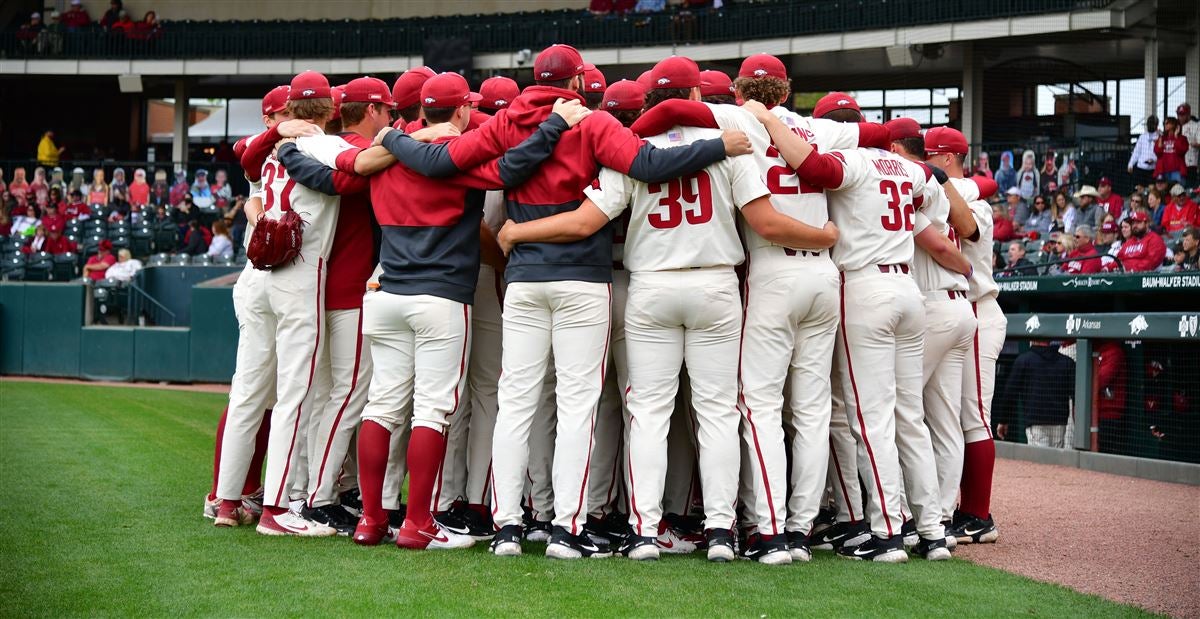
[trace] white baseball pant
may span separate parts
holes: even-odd
[[[621,464],[625,438],[626,412],[624,398],[628,384],[628,376],[624,318],[629,282],[629,272],[623,269],[614,269],[612,291],[611,360],[597,413],[594,443],[589,476],[589,515],[601,518],[615,509],[621,490],[623,476]]]
[[[696,413],[700,473],[707,528],[732,529],[734,522],[734,505],[738,491],[739,445],[735,439],[740,419],[736,409],[737,379],[736,368],[729,360],[736,358],[741,328],[741,312],[736,275],[731,267],[632,273],[626,312],[626,331],[630,386],[627,402],[630,414],[628,459],[629,491],[631,507],[630,523],[640,536],[657,536],[667,467],[667,441],[682,364],[686,362],[691,381],[692,403]]]
[[[485,264],[481,264],[475,295],[473,320],[472,350],[468,375],[468,390],[470,394],[470,418],[466,449],[466,478],[463,492],[469,504],[487,504],[489,499],[488,487],[492,465],[492,440],[496,419],[498,382],[501,374],[502,312],[501,296],[502,276]]]
[[[674,401],[674,405],[667,437],[667,461],[662,503],[662,513],[667,514],[688,515],[699,491],[697,487],[697,423],[695,411],[691,403],[692,395],[690,380],[686,367],[680,374],[679,388]]]
[[[404,482],[407,475],[407,451],[412,428],[412,403],[410,402],[397,414],[399,421],[396,429],[391,432],[390,436],[388,466],[384,478],[381,504],[384,509],[393,511],[398,509],[404,502],[402,495]]]
[[[955,509],[964,461],[964,442],[960,416],[962,403],[963,365],[972,344],[977,322],[963,292],[938,290],[925,293],[926,330],[925,334],[923,374],[923,401],[926,425],[930,432],[938,479],[942,521],[952,520]]]
[[[989,297],[971,305],[979,324],[970,351],[964,360],[962,393],[961,424],[965,443],[972,443],[992,438],[991,419],[991,408],[995,385],[996,363],[1006,337],[1007,321],[995,297]]]
[[[849,418],[845,405],[843,384],[835,364],[835,370],[831,375],[831,408],[827,484],[831,489],[838,522],[857,522],[865,518],[861,480],[859,474],[857,456],[857,443],[850,428]],[[840,329],[834,342],[840,341]]]
[[[289,266],[268,272],[248,269],[243,272],[233,290],[234,307],[239,323],[239,342],[236,369],[230,392],[230,401],[223,441],[217,496],[228,500],[239,500],[252,454],[254,439],[273,385],[276,402],[271,419],[264,486],[264,505],[278,507],[288,506],[289,473],[302,441],[301,430],[312,413],[314,380],[325,336],[322,326],[324,310],[324,264],[319,258],[314,264],[300,260]]]
[[[325,404],[310,426],[308,498],[310,508],[334,503],[337,499],[338,485],[346,461],[365,406],[373,367],[369,347],[362,335],[362,309],[328,310],[325,315],[327,344],[319,372],[327,374],[332,381]]]
[[[838,320],[839,282],[836,266],[826,256],[800,257],[783,257],[794,262],[786,266],[775,260],[751,263],[747,280],[745,320],[741,346],[739,410],[743,416],[742,437],[749,454],[758,529],[762,535],[777,535],[789,530],[807,532],[818,513],[825,486],[828,460],[831,396],[829,379]],[[784,418],[784,392],[789,381],[789,404],[790,444],[785,445]],[[787,449],[791,452],[790,477]]]
[[[555,405],[555,389],[556,381],[552,368],[553,356],[547,361],[551,366],[544,379],[539,405],[531,424],[529,440],[529,464],[526,474],[525,495],[524,502],[530,511],[531,518],[540,521],[553,521],[555,513],[553,478],[553,466],[555,450],[557,417]]]
[[[587,512],[587,483],[596,411],[607,365],[611,317],[611,284],[559,280],[555,282],[514,282],[507,287],[504,301],[503,372],[499,382],[499,407],[493,441],[493,519],[497,528],[522,523],[521,497],[530,460],[530,432],[538,409],[552,352],[556,381],[556,433],[553,465],[554,523],[572,534],[580,534]]]
[[[940,517],[936,468],[922,406],[922,365],[925,322],[923,298],[914,281],[897,265],[873,266],[842,274],[841,332],[834,354],[842,378],[847,416],[858,446],[858,466],[868,478],[868,512],[874,534],[886,538],[900,533],[904,508],[901,493],[902,483],[913,512],[918,533],[930,539],[945,536]]]

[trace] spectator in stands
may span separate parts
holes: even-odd
[[[1167,233],[1173,233],[1191,226],[1200,225],[1200,214],[1195,203],[1188,199],[1185,188],[1180,184],[1175,184],[1170,190],[1171,200],[1162,210],[1160,222],[1161,230]]]
[[[1162,220],[1166,206],[1166,200],[1164,200],[1165,191],[1161,191],[1156,188],[1152,188],[1147,192],[1146,201],[1146,207],[1151,219],[1151,227],[1155,230],[1162,230]]]
[[[37,148],[37,157],[38,163],[44,166],[53,167],[58,165],[61,154],[65,151],[65,147],[60,147],[55,144],[54,139],[54,133],[51,129],[44,132]]]
[[[1115,218],[1117,220],[1121,220],[1128,217],[1135,209],[1146,207],[1146,198],[1144,193],[1136,191],[1130,195],[1120,215]]]
[[[1008,437],[1008,426],[1016,421],[1016,406],[1019,401],[1023,406],[1023,420],[1028,444],[1045,447],[1063,448],[1067,421],[1070,411],[1070,400],[1073,395],[1073,378],[1075,374],[1075,362],[1060,353],[1056,343],[1032,340],[1028,350],[1018,355],[1009,374],[1004,393],[1008,396],[1002,399],[996,411],[996,435],[1003,440]]]
[[[113,180],[110,186],[110,193],[109,204],[115,211],[120,211],[123,216],[128,214],[129,206],[128,186],[125,176],[125,172],[123,168],[116,168],[113,173]]]
[[[1011,187],[1006,192],[1007,207],[1008,214],[1018,232],[1021,231],[1025,222],[1029,216],[1029,209],[1028,204],[1022,199],[1019,188]]]
[[[123,7],[121,0],[111,0],[109,9],[104,14],[100,20],[99,25],[104,28],[108,28],[119,20]]]
[[[1180,241],[1180,245],[1173,257],[1174,267],[1174,271],[1191,271],[1200,270],[1200,231],[1195,227],[1188,227],[1184,231]]]
[[[227,224],[231,232],[232,241],[237,248],[243,246],[244,234],[248,224],[244,209],[244,205],[246,201],[245,197],[239,196],[235,201],[233,205],[226,213],[224,217]]]
[[[1030,204],[1034,196],[1040,193],[1040,175],[1036,169],[1035,156],[1033,150],[1025,150],[1022,156],[1022,167],[1017,171],[1016,186],[1022,199],[1026,204]]]
[[[26,171],[24,167],[18,167],[14,169],[12,181],[8,185],[8,191],[22,209],[26,206],[29,192],[29,184],[26,178]]]
[[[41,13],[35,12],[30,15],[29,21],[21,25],[16,34],[17,39],[20,40],[27,49],[32,48],[39,52],[42,51],[43,46],[39,38],[45,27],[42,21]]]
[[[1079,204],[1079,214],[1076,218],[1076,225],[1087,225],[1094,226],[1099,224],[1107,210],[1100,206],[1097,202],[1099,194],[1095,188],[1089,185],[1084,185],[1073,195]]]
[[[45,226],[39,222],[34,229],[34,233],[26,238],[24,246],[21,247],[21,252],[27,254],[33,254],[45,251],[44,247],[47,239],[45,231]]]
[[[126,33],[128,38],[138,40],[148,40],[158,38],[161,34],[161,26],[154,11],[149,11],[145,13],[143,20],[134,24]]]
[[[994,179],[998,184],[998,193],[1007,194],[1008,190],[1016,186],[1016,171],[1013,166],[1013,154],[1009,151],[1003,151],[1000,156],[1000,168],[995,174]]]
[[[29,184],[27,195],[41,208],[45,206],[49,195],[49,185],[46,178],[45,168],[40,166],[35,168],[33,180]]]
[[[68,193],[73,190],[78,190],[82,192],[86,190],[86,182],[84,169],[80,167],[75,167],[72,171],[72,177],[68,184]]]
[[[1013,223],[1009,217],[1007,208],[1001,204],[996,204],[992,206],[993,218],[993,240],[999,242],[1006,242],[1014,238],[1015,234]]]
[[[1057,274],[1058,269],[1057,265],[1047,265],[1045,264],[1062,258],[1062,247],[1060,243],[1060,233],[1056,232],[1052,232],[1045,240],[1042,244],[1038,252],[1031,258],[1031,262],[1039,266],[1037,275],[1050,275]]]
[[[175,183],[170,186],[168,198],[171,205],[179,205],[183,200],[185,195],[189,194],[190,188],[186,180],[186,172],[182,170],[175,171]]]
[[[215,204],[218,208],[227,209],[232,201],[232,190],[228,182],[227,172],[223,169],[218,169],[215,173],[215,177],[214,182],[211,186],[211,190]]]
[[[598,17],[607,15],[611,13],[613,8],[613,0],[590,0],[588,9],[590,13]]]
[[[40,216],[40,222],[48,228],[57,226],[60,230],[65,228],[67,224],[68,218],[58,211],[57,204],[52,201],[47,203]]]
[[[45,225],[46,235],[45,240],[39,249],[34,249],[31,251],[44,251],[54,255],[59,255],[76,251],[76,247],[74,243],[63,234],[63,228],[56,225]]]
[[[1149,231],[1149,217],[1145,211],[1135,211],[1128,219],[1131,225],[1132,236],[1122,244],[1118,252],[1117,256],[1127,272],[1146,272],[1155,270],[1162,265],[1166,252],[1166,246],[1159,235]]]
[[[184,240],[184,253],[193,256],[205,254],[208,247],[205,236],[202,231],[198,219],[189,219]]]
[[[1151,177],[1155,175],[1157,159],[1154,148],[1159,137],[1158,126],[1159,122],[1157,116],[1151,115],[1146,120],[1146,129],[1138,138],[1131,153],[1127,166],[1127,171],[1131,174],[1136,185],[1148,186]]]
[[[105,179],[105,174],[102,168],[96,168],[93,172],[93,179],[91,183],[88,187],[87,202],[89,206],[93,206],[98,205],[103,206],[107,206],[109,199],[109,186]]]
[[[130,282],[137,273],[143,268],[143,264],[138,260],[133,258],[130,250],[122,248],[118,251],[117,258],[117,262],[111,265],[105,273],[104,277],[115,279],[122,282]]]
[[[111,254],[112,244],[108,239],[103,239],[99,242],[98,249],[98,253],[89,258],[83,268],[83,275],[88,278],[94,281],[103,280],[106,276],[107,269],[115,263],[115,257]]]
[[[1058,237],[1057,244],[1057,256],[1048,256],[1046,261],[1064,260],[1068,258],[1070,254],[1076,251],[1078,245],[1075,236],[1063,233],[1054,233]],[[1070,273],[1067,270],[1068,263],[1060,263],[1047,266],[1045,274],[1056,275],[1065,275]]]
[[[1004,267],[1004,271],[997,273],[997,277],[1024,277],[1037,275],[1037,270],[1031,261],[1026,258],[1026,250],[1023,242],[1019,240],[1013,240],[1008,247],[1008,260]]]
[[[1075,155],[1071,155],[1068,157],[1064,157],[1064,161],[1063,165],[1059,167],[1058,176],[1058,190],[1069,194],[1077,186],[1079,179],[1079,172],[1077,166],[1077,161]]]
[[[12,235],[12,220],[8,213],[8,208],[0,208],[0,236],[8,237]],[[7,191],[0,192],[1,195],[8,196]]]
[[[214,203],[214,199],[211,187],[208,182],[208,172],[204,169],[198,169],[195,175],[195,179],[190,188],[190,192],[193,204],[198,207],[203,208],[211,207]]]
[[[1124,209],[1124,199],[1118,194],[1113,193],[1111,181],[1108,177],[1101,177],[1098,184],[1096,202],[1099,207],[1115,217],[1120,217]],[[1095,225],[1099,223],[1099,217],[1103,216],[1098,214],[1096,222],[1090,221],[1080,222],[1089,225]]]
[[[1101,254],[1094,245],[1093,229],[1086,225],[1079,225],[1074,231],[1072,236],[1076,247],[1065,256],[1072,261],[1063,265],[1063,272],[1067,274],[1090,274],[1100,272],[1102,267]]]
[[[1110,249],[1110,255],[1117,256],[1121,246],[1133,238],[1132,225],[1131,219],[1127,218],[1118,224],[1118,234],[1116,239]]]
[[[989,157],[986,152],[980,152],[978,156],[974,167],[973,174],[979,176],[983,176],[995,180],[993,172],[990,167]]]
[[[12,229],[12,236],[32,236],[40,222],[38,211],[34,205],[28,205],[25,209],[24,213],[13,218]]]
[[[156,207],[173,203],[169,200],[170,192],[170,187],[167,182],[167,175],[165,170],[157,169],[154,174],[154,182],[151,188],[150,203]]]
[[[90,218],[90,211],[87,205],[83,200],[82,191],[77,188],[70,191],[67,203],[61,214],[69,220],[74,219],[81,221],[85,221]]]
[[[124,34],[127,37],[129,37],[136,25],[126,10],[119,11],[117,20],[110,25],[111,32]]]
[[[82,0],[71,0],[70,7],[62,16],[60,22],[69,33],[79,29],[87,27],[92,22],[87,12],[82,6]]]
[[[1190,105],[1185,102],[1179,105],[1176,111],[1178,120],[1180,124],[1180,132],[1185,138],[1188,144],[1188,149],[1185,156],[1185,163],[1187,167],[1187,185],[1194,187],[1200,184],[1200,176],[1197,171],[1198,162],[1200,162],[1200,123],[1192,115]]]
[[[1065,232],[1072,233],[1076,225],[1081,224],[1078,220],[1079,214],[1079,210],[1066,189],[1062,189],[1053,194],[1053,202],[1051,206],[1051,210],[1056,221]]]
[[[1117,237],[1118,227],[1113,217],[1107,216],[1098,233],[1094,246],[1097,252],[1102,254],[1109,255],[1112,247]]]
[[[1179,121],[1173,117],[1168,117],[1164,122],[1163,132],[1154,143],[1154,152],[1158,158],[1155,168],[1155,173],[1164,175],[1168,182],[1182,182],[1187,171],[1184,157],[1188,149],[1187,140],[1179,131]]]
[[[212,223],[212,240],[206,252],[208,256],[215,258],[221,257],[232,258],[234,251],[234,247],[227,227],[223,219],[218,219]]]
[[[149,205],[150,187],[146,180],[146,173],[144,169],[139,168],[135,170],[133,182],[129,186],[128,192],[131,209],[136,212]]]
[[[1039,175],[1039,186],[1041,195],[1050,195],[1054,190],[1051,186],[1057,186],[1058,170],[1056,164],[1056,156],[1054,151],[1048,151],[1045,157],[1042,169]]]
[[[1054,226],[1055,222],[1053,215],[1048,207],[1046,196],[1038,195],[1033,198],[1033,208],[1023,226],[1023,230],[1027,233],[1032,232],[1036,232],[1043,237],[1049,234]]]
[[[9,191],[5,190],[0,193],[0,209],[11,219],[21,214],[21,207]]]

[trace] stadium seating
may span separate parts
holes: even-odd
[[[177,246],[178,227],[171,220],[167,220],[159,223],[154,235],[154,249],[158,252],[169,252],[174,250]]]
[[[169,264],[179,266],[186,266],[191,264],[191,257],[186,254],[178,254],[171,257]]]
[[[133,231],[130,236],[130,250],[133,255],[138,257],[151,255],[153,247],[154,231],[150,227],[144,226]]]
[[[18,253],[16,254],[7,254],[0,266],[0,279],[9,280],[24,280],[26,261],[24,254]]]
[[[149,258],[147,266],[162,266],[170,264],[170,255],[164,252],[155,254]]]
[[[52,280],[57,281],[68,281],[75,278],[77,274],[76,263],[78,259],[77,255],[71,251],[66,253],[57,255],[53,258]]]
[[[53,256],[46,252],[39,252],[27,256],[24,281],[50,281],[53,268]]]

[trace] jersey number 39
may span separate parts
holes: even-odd
[[[888,198],[888,213],[880,217],[884,229],[890,231],[898,231],[902,230],[911,231],[915,228],[913,220],[915,211],[912,200],[912,183],[904,182],[898,185],[895,181],[885,179],[880,182],[880,192]]]
[[[665,208],[665,212],[656,212],[648,214],[648,221],[653,228],[666,229],[678,227],[685,220],[690,225],[704,224],[712,219],[713,209],[710,177],[705,171],[662,183],[648,184],[647,191],[652,194],[667,193],[659,201],[659,205]]]

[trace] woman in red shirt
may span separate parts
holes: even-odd
[[[107,238],[100,241],[97,254],[89,258],[83,269],[83,273],[89,278],[97,281],[105,279],[105,274],[108,268],[117,261],[111,252],[112,244]]]
[[[1168,181],[1181,182],[1186,174],[1186,165],[1184,157],[1188,149],[1187,139],[1180,133],[1178,119],[1169,116],[1164,122],[1163,132],[1154,144],[1154,151],[1158,158],[1155,169],[1155,175],[1163,174]]]
[[[1007,209],[1002,205],[995,205],[993,208],[993,240],[1004,243],[1012,240],[1015,236],[1014,224],[1008,217]]]

